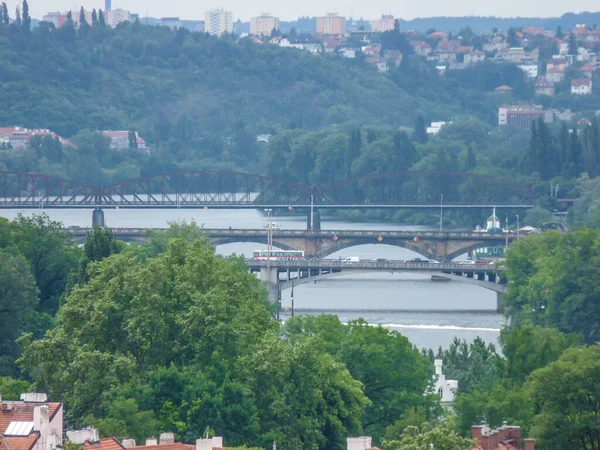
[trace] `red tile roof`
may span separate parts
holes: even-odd
[[[106,438],[101,440],[97,442],[84,441],[84,450],[125,450],[125,449],[116,439],[112,438]]]
[[[33,413],[35,406],[39,406],[43,404],[36,404],[20,402],[4,402],[13,406],[6,409],[0,409],[0,435],[3,435],[11,422],[16,421],[26,421],[33,422]],[[42,403],[49,406],[50,421],[53,419],[57,411],[61,408],[62,404],[60,403]]]
[[[25,437],[2,437],[0,440],[0,450],[30,450],[36,443],[39,437],[39,432],[35,432]]]
[[[145,446],[140,446],[128,447],[128,450],[150,450],[148,449],[155,450],[190,450],[190,448],[185,444],[178,442],[171,444],[161,444],[150,446],[151,447]],[[195,446],[192,447],[195,448]]]
[[[579,86],[587,86],[592,84],[592,80],[588,78],[584,78],[580,79],[575,79],[571,81],[571,85],[576,87]]]
[[[0,450],[30,450],[36,443],[39,437],[39,432],[33,432],[26,436],[15,436],[7,437],[3,436],[11,422],[16,421],[33,422],[34,407],[48,404],[49,408],[49,416],[51,421],[57,412],[62,407],[62,403],[43,403],[37,404],[27,403],[19,401],[13,402],[3,402],[9,407],[0,409]]]

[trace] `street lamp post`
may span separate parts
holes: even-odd
[[[268,217],[267,230],[267,237],[268,243],[267,241],[268,251],[268,266],[270,267],[271,256],[272,248],[272,225],[270,217],[271,217],[271,213],[272,209],[268,208],[263,211],[267,212]]]
[[[519,216],[517,213],[516,217],[517,223],[516,238],[517,242],[519,238],[519,226],[520,228],[519,221]]]
[[[509,230],[508,229],[508,214],[506,214],[505,223],[505,232],[506,236],[505,245],[505,253],[508,246],[508,234]]]
[[[440,232],[444,231],[443,230],[443,194],[440,194]]]

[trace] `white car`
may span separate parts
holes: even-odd
[[[461,261],[457,261],[456,263],[462,265],[474,265],[475,263],[474,261],[470,260],[465,260]]]
[[[430,264],[439,264],[439,261],[435,260],[428,260],[427,262]]]

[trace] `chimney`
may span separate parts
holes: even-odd
[[[521,449],[521,428],[518,426],[508,426],[509,432],[509,436],[514,442],[513,444],[517,449]]]
[[[156,438],[152,437],[147,439],[145,445],[148,446],[154,446],[158,445],[158,440]]]
[[[170,432],[166,432],[168,433],[164,433],[160,434],[159,441],[160,444],[174,444],[175,440],[174,438],[174,434]]]
[[[43,403],[47,402],[47,394],[45,393],[22,393],[20,396],[20,400],[25,402],[32,403]]]
[[[49,407],[46,405],[43,405],[34,407],[34,412],[33,416],[34,428],[33,426],[34,431],[39,431],[43,435],[42,431],[49,423]]]
[[[208,438],[209,439],[197,439],[196,442],[196,450],[212,450],[213,448],[213,443],[212,439]]]
[[[358,437],[347,437],[347,450],[366,450],[372,447],[371,443],[373,439],[369,436],[362,436]]]
[[[121,443],[123,447],[127,448],[136,446],[136,442],[135,439],[123,439],[123,440]]]
[[[524,450],[535,450],[535,439],[524,439]]]
[[[474,425],[471,427],[472,435],[472,439],[477,440],[481,437],[483,433],[483,427],[484,429],[485,425]]]
[[[89,441],[91,443],[99,441],[99,432],[97,428],[84,428],[86,429],[67,431],[66,433],[68,441],[74,444],[80,445],[84,444],[85,441]]]
[[[478,445],[484,450],[488,450],[490,449],[489,444],[489,436],[487,435],[483,435],[477,439]]]

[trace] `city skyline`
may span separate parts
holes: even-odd
[[[241,0],[223,0],[217,5],[210,3],[192,4],[179,0],[164,2],[137,0],[113,0],[112,9],[122,8],[137,13],[142,17],[146,16],[158,18],[175,16],[185,20],[203,20],[205,11],[218,6],[232,12],[235,20],[249,21],[251,17],[267,12],[286,21],[294,20],[302,16],[321,16],[332,11],[346,17],[374,19],[384,14],[392,14],[396,17],[409,20],[419,17],[454,16],[537,17],[556,17],[568,12],[598,11],[597,0],[575,0],[567,4],[555,1],[547,2],[519,2],[515,0],[507,0],[500,5],[489,2],[482,3],[476,0],[461,0],[454,2],[448,2],[437,0],[425,4],[420,2],[398,2],[391,0],[374,0],[366,4],[362,2],[343,2],[339,0],[331,0],[327,2],[312,0],[284,6],[274,0],[257,0],[251,3]],[[80,0],[79,4],[71,0],[29,0],[32,17],[39,19],[48,11],[62,11],[78,9],[82,6],[87,9],[104,9],[104,0]],[[8,0],[7,4],[12,17],[16,6],[22,2],[17,0]]]

